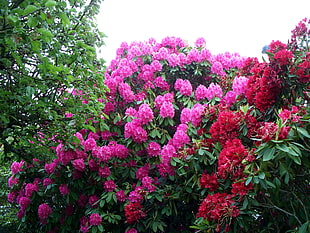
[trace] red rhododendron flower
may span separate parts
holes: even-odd
[[[237,182],[236,182],[232,184],[232,188],[231,193],[233,194],[242,196],[247,194],[249,190],[250,190],[253,188],[253,184],[251,183],[250,183],[247,185],[246,186],[244,181],[240,182],[241,181]]]
[[[228,174],[233,176],[234,177],[242,176],[242,172],[243,168],[242,160],[246,158],[248,154],[248,152],[244,147],[239,139],[234,139],[231,141],[227,141],[224,146],[221,152],[220,153],[218,160],[218,174],[221,178],[225,179]]]
[[[219,113],[217,121],[212,124],[210,128],[210,133],[213,139],[218,141],[223,145],[227,142],[225,141],[231,140],[238,137],[239,136],[240,122],[240,117],[238,114],[231,111],[224,111]]]
[[[215,221],[220,223],[226,218],[230,219],[236,217],[240,214],[240,210],[234,205],[234,201],[232,198],[232,196],[226,193],[217,193],[213,194],[209,194],[203,201],[199,207],[198,212],[196,216],[197,218],[202,217],[208,220],[209,221]]]
[[[124,211],[125,209],[126,222],[130,224],[132,224],[136,222],[140,219],[145,217],[146,215],[147,214],[143,211],[143,207],[140,203],[136,202],[133,202],[135,203],[130,203],[126,205]]]
[[[216,174],[214,173],[211,174],[211,175],[203,173],[199,181],[201,188],[208,188],[211,190],[209,191],[214,191],[218,189],[219,185],[218,179]]]

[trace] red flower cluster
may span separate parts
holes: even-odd
[[[136,202],[131,202],[125,206],[125,210],[126,222],[130,224],[137,222],[140,219],[146,216],[146,214],[143,210],[142,211],[143,207],[140,203]]]
[[[243,177],[243,171],[244,165],[242,164],[242,160],[246,158],[248,156],[248,152],[244,147],[239,139],[234,139],[231,141],[227,141],[223,149],[220,153],[218,160],[218,173],[219,177],[225,179],[227,175],[232,175],[230,176],[234,179],[238,178]]]
[[[211,174],[211,175],[203,173],[199,181],[201,188],[208,188],[211,190],[209,191],[214,191],[218,189],[219,185],[218,179],[216,174],[214,173]]]
[[[240,214],[240,210],[234,205],[234,201],[232,198],[233,196],[229,194],[225,193],[216,193],[214,194],[209,194],[203,201],[200,206],[197,214],[196,217],[202,217],[210,221],[214,220],[218,222],[223,222],[221,221],[225,219],[229,220],[236,217]]]
[[[267,109],[274,105],[281,90],[281,80],[277,79],[277,73],[270,67],[269,67],[267,63],[262,63],[251,69],[254,75],[249,77],[248,85],[248,89],[246,94],[249,104],[254,104],[258,110],[265,113]]]
[[[231,111],[224,111],[219,113],[217,121],[212,124],[210,128],[210,133],[212,137],[215,141],[219,141],[222,145],[224,145],[226,141],[231,140],[239,136],[240,122],[240,117],[239,113],[235,113]]]

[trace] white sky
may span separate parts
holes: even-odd
[[[180,37],[193,45],[198,36],[206,39],[206,47],[214,54],[225,52],[237,52],[243,56],[255,56],[261,58],[261,51],[263,46],[270,43],[273,40],[280,40],[286,44],[291,35],[291,30],[293,30],[300,20],[306,17],[310,18],[310,0],[105,0],[102,4],[100,13],[97,17],[99,29],[109,37],[105,39],[106,46],[102,48],[99,56],[103,58],[109,63],[111,59],[115,58],[116,50],[124,40],[129,43],[133,41],[145,41],[153,36],[159,43],[163,37],[170,36]]]

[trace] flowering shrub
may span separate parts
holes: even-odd
[[[109,89],[100,121],[93,122],[93,131],[86,129],[75,133],[75,140],[71,143],[61,142],[55,150],[56,156],[53,161],[13,162],[10,183],[11,190],[8,200],[21,206],[17,217],[26,225],[41,232],[190,232],[196,231],[215,232],[295,232],[306,232],[309,225],[309,167],[309,110],[308,106],[309,86],[308,70],[309,48],[286,45],[280,42],[272,42],[269,49],[270,61],[259,63],[257,59],[241,57],[237,54],[226,54],[212,55],[205,47],[205,41],[200,37],[192,48],[179,38],[167,37],[159,43],[152,39],[146,42],[122,43],[105,74],[105,84]]]

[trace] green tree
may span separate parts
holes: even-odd
[[[104,95],[103,79],[104,61],[96,58],[96,49],[103,45],[104,34],[99,31],[96,24],[95,17],[99,11],[101,0],[0,0],[0,172],[1,176],[0,183],[0,204],[1,208],[0,233],[10,226],[9,232],[15,231],[13,217],[16,213],[15,208],[7,202],[7,180],[10,175],[9,167],[12,159],[30,161],[34,158],[49,160],[52,155],[50,148],[59,140],[70,141],[73,133],[82,128],[90,128],[85,120],[94,115],[99,116],[98,112],[102,107],[98,99]],[[66,117],[66,113],[70,113],[71,117]]]
[[[97,111],[103,106],[93,103],[104,94],[102,90],[104,61],[96,58],[96,49],[104,44],[103,40],[104,34],[99,31],[96,24],[95,17],[99,11],[101,0],[0,0],[0,113],[0,145],[2,161],[7,160],[13,156],[28,161],[43,153],[47,158],[49,149],[57,139],[68,140],[72,130],[85,128],[85,119],[94,115],[98,116]],[[65,117],[65,113],[73,113],[72,117]],[[39,143],[44,144],[42,148]],[[83,94],[79,91],[83,89]],[[59,139],[57,135],[62,135]]]

